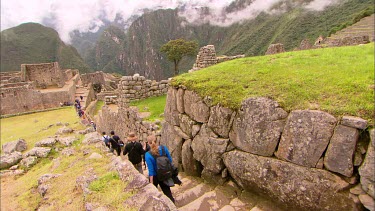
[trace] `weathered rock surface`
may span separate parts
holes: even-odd
[[[212,107],[210,112],[211,112],[208,123],[208,127],[210,127],[215,133],[221,137],[226,138],[228,138],[231,125],[233,121],[235,113],[230,109],[218,105],[213,107]]]
[[[289,161],[296,164],[309,167],[315,167],[327,146],[332,135],[336,120],[333,116],[325,112],[308,110],[297,110],[290,113],[279,144],[278,150],[275,154],[278,158]]]
[[[355,128],[363,130],[364,129],[366,129],[367,125],[368,122],[365,120],[361,118],[352,116],[343,116],[341,122],[341,124],[346,126]]]
[[[181,156],[182,146],[183,141],[181,137],[177,135],[177,134],[173,126],[167,122],[166,121],[163,125],[162,134],[160,142],[161,145],[163,145],[167,146],[172,158],[173,162],[173,164],[177,167],[181,160]]]
[[[24,139],[20,139],[18,140],[6,143],[2,145],[2,152],[5,154],[9,154],[16,151],[21,152],[25,151],[27,148],[27,144],[25,140]]]
[[[166,104],[164,113],[165,115],[165,120],[172,125],[179,125],[179,121],[178,116],[179,113],[177,109],[177,103],[176,101],[177,91],[175,88],[171,87],[168,90]]]
[[[77,177],[76,182],[76,187],[82,190],[84,194],[88,194],[92,192],[88,189],[88,188],[91,182],[99,178],[97,176],[95,173],[93,168],[90,168],[89,170],[88,168],[84,174],[84,175]]]
[[[77,154],[76,153],[76,151],[72,148],[66,148],[62,150],[61,154],[65,156],[69,156]]]
[[[181,130],[190,138],[186,138],[188,139],[193,137],[192,134],[192,129],[194,124],[195,126],[196,122],[192,120],[189,116],[183,114],[179,114],[179,118],[180,126]]]
[[[353,201],[349,199],[348,191],[343,191],[349,184],[337,176],[327,171],[299,166],[294,164],[272,158],[258,156],[236,150],[224,154],[224,162],[231,175],[237,182],[241,186],[246,190],[259,192],[279,201],[286,205],[291,207],[309,210],[352,210],[354,205]]]
[[[200,171],[198,162],[194,159],[193,154],[192,147],[191,149],[192,140],[189,139],[184,142],[182,148],[182,162],[184,169],[185,173],[188,175],[195,176],[199,176],[200,174],[199,170]]]
[[[71,136],[67,137],[59,137],[58,139],[58,143],[59,141],[62,145],[66,146],[70,146],[72,145],[74,141],[79,140],[74,136]]]
[[[45,139],[44,139],[36,143],[35,142],[35,147],[50,147],[54,145],[57,141],[55,138],[47,138]]]
[[[283,44],[279,43],[275,44],[271,44],[268,48],[265,54],[266,55],[281,53],[285,52],[285,50]]]
[[[81,142],[84,144],[94,144],[100,142],[101,142],[101,136],[96,132],[92,132],[94,133],[89,133],[85,135],[84,140]]]
[[[103,158],[103,156],[95,152],[91,154],[87,159],[99,159]]]
[[[28,156],[30,157],[27,157],[21,160],[20,165],[23,166],[27,168],[29,168],[36,164],[37,161],[37,157],[33,156]]]
[[[185,113],[189,115],[189,117],[198,122],[202,123],[206,123],[208,120],[210,113],[210,108],[204,103],[202,98],[197,95],[196,93],[191,91],[185,90],[184,99],[185,107]]]
[[[184,113],[185,112],[184,107],[184,96],[185,90],[181,88],[179,90],[178,88],[177,95],[177,99],[176,103],[177,109],[180,113]]]
[[[22,154],[20,152],[16,151],[9,154],[1,155],[0,160],[0,169],[3,169],[8,168],[18,163],[22,158]]]
[[[359,199],[365,208],[366,208],[371,211],[374,211],[375,209],[375,203],[374,198],[373,198],[366,194],[361,194],[360,196],[359,194]]]
[[[351,177],[353,173],[353,156],[356,148],[356,144],[358,140],[359,136],[358,130],[354,128],[340,125],[339,124],[336,128],[328,146],[328,148],[325,154],[324,165],[328,170],[339,173],[347,177]]]
[[[47,147],[35,147],[33,148],[24,155],[24,157],[35,156],[39,158],[43,157],[47,157],[51,150],[51,148]]]
[[[360,181],[362,186],[362,189],[366,192],[372,197],[375,198],[375,129],[372,129],[368,132],[370,132],[370,136],[371,140],[368,147],[367,152],[365,159],[363,163],[359,169],[359,173],[361,177]]]
[[[234,120],[232,129],[229,135],[230,139],[238,149],[255,154],[265,156],[272,156],[278,143],[285,124],[284,121],[288,114],[283,109],[279,107],[278,103],[266,98],[250,98],[243,101],[240,110]]]
[[[56,134],[68,134],[73,132],[73,129],[65,126],[59,129],[58,130]]]
[[[221,172],[224,168],[224,164],[221,158],[222,155],[226,150],[229,140],[230,139],[224,139],[220,138],[212,137],[213,132],[208,128],[205,123],[198,134],[194,139],[191,145],[193,152],[193,157],[197,160],[201,162],[204,168],[217,174]]]

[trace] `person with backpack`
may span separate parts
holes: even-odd
[[[151,143],[153,139],[156,139],[154,135],[150,135],[152,136],[148,136],[144,146],[144,150],[146,154],[149,150],[150,151],[151,148],[149,144],[147,143]],[[142,157],[145,169],[147,168],[145,157],[145,153]]]
[[[106,136],[106,132],[103,131],[102,134],[102,140],[107,147],[110,148],[110,145],[109,140],[110,138],[107,134]]]
[[[149,179],[150,183],[153,183],[156,187],[159,185],[164,194],[175,204],[175,201],[171,191],[170,187],[175,186],[172,179],[173,169],[172,158],[167,147],[158,145],[155,138],[150,142],[151,150],[145,154],[145,159],[147,164],[149,175]]]
[[[115,135],[115,132],[113,131],[110,132],[111,136],[111,137],[109,141],[112,149],[112,153],[114,149],[115,150],[116,150],[118,156],[122,155],[121,154],[121,147],[119,143],[120,139],[119,136]]]
[[[127,138],[128,142],[125,147],[123,153],[124,157],[127,153],[128,154],[128,158],[129,160],[140,173],[143,174],[142,163],[142,156],[145,152],[141,143],[137,141],[139,140],[138,139],[134,132],[130,132]]]

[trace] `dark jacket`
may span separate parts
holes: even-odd
[[[121,139],[116,135],[115,135],[111,137],[109,141],[111,144],[112,148],[118,148],[119,146],[119,142],[117,142]]]
[[[123,152],[123,155],[125,155],[128,153],[129,153],[128,155],[129,161],[133,164],[137,164],[141,162],[142,160],[142,154],[146,153],[145,152],[143,149],[142,144],[136,141],[135,142],[131,142],[127,144],[126,145]]]

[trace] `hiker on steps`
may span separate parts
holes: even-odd
[[[110,132],[111,136],[111,137],[109,141],[111,146],[111,151],[112,153],[115,149],[116,151],[118,156],[120,156],[121,152],[121,148],[119,144],[120,139],[119,136],[115,135],[115,132],[113,131]]]
[[[141,143],[137,141],[139,140],[138,139],[134,132],[130,132],[127,138],[128,142],[125,147],[123,153],[124,157],[127,153],[128,154],[128,158],[129,160],[140,173],[143,174],[142,163],[142,156],[145,152]]]
[[[107,147],[110,148],[110,142],[109,144],[110,138],[107,134],[106,136],[106,132],[103,131],[102,134],[102,140]]]
[[[149,175],[149,179],[150,183],[153,183],[156,187],[159,185],[164,194],[174,203],[175,203],[174,196],[173,198],[172,193],[170,187],[175,185],[174,184],[172,179],[170,176],[168,179],[162,180],[160,179],[164,176],[159,173],[156,172],[161,172],[160,169],[160,164],[157,164],[157,159],[161,158],[162,157],[165,159],[166,156],[169,161],[169,163],[172,169],[172,158],[166,146],[159,146],[156,141],[156,137],[155,136],[150,143],[151,148],[152,149],[145,154],[145,159],[147,164]]]

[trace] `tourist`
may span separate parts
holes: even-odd
[[[114,149],[115,150],[116,150],[118,156],[120,156],[121,152],[121,148],[119,144],[120,139],[119,136],[115,135],[114,131],[112,131],[110,132],[111,136],[110,141],[112,153]]]
[[[102,134],[102,140],[109,149],[110,147],[110,142],[109,144],[110,138],[107,134],[106,136],[106,132],[103,131]]]
[[[90,123],[95,131],[96,131],[96,123],[95,125],[94,121],[91,121]]]
[[[142,163],[142,156],[145,152],[141,143],[138,142],[138,139],[134,132],[130,132],[127,138],[128,142],[125,147],[123,153],[123,155],[129,154],[128,155],[129,160],[140,173],[143,174]]]
[[[151,148],[149,144],[147,144],[153,142],[151,141],[157,138],[153,135],[150,136],[148,136],[144,146],[144,150],[146,154],[147,153]],[[143,155],[142,156],[143,161],[144,165],[145,170],[147,167],[145,159],[145,154]]]
[[[149,175],[149,181],[157,187],[159,185],[164,194],[174,203],[175,201],[172,195],[172,193],[170,187],[174,185],[173,180],[169,179],[165,181],[158,181],[157,176],[157,169],[156,158],[159,157],[162,152],[162,147],[164,147],[164,150],[166,155],[169,159],[171,163],[173,163],[172,158],[166,146],[159,146],[156,141],[156,138],[153,138],[151,142],[149,142],[151,149],[145,155],[145,159],[147,164]]]

